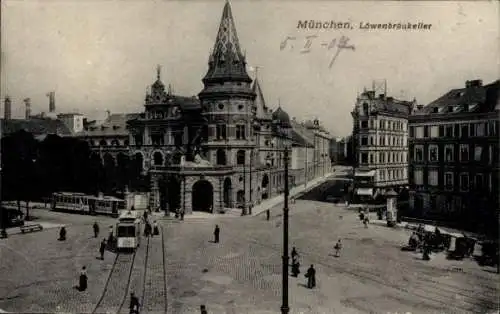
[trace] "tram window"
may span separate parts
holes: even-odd
[[[133,226],[118,226],[117,232],[117,236],[120,237],[135,237],[135,227]]]

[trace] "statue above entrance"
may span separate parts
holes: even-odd
[[[211,166],[212,164],[207,160],[202,158],[199,153],[195,155],[194,160],[195,163],[200,165],[207,166]]]

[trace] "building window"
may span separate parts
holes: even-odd
[[[384,152],[380,152],[379,155],[379,159],[380,163],[385,163],[385,154]]]
[[[474,161],[482,161],[483,149],[483,147],[478,145],[476,145],[474,151]]]
[[[164,138],[162,134],[151,134],[151,140],[152,144],[156,146],[163,145],[163,138]]]
[[[416,145],[414,148],[414,157],[415,161],[420,162],[424,161],[423,160],[423,150],[424,150],[422,145]]]
[[[488,153],[488,164],[492,164],[493,160],[493,146],[491,145],[489,145],[488,150],[489,150]]]
[[[373,164],[374,162],[374,157],[371,153],[369,156],[370,162],[370,164]]]
[[[484,179],[483,174],[479,173],[475,175],[475,179],[474,186],[476,190],[481,191],[483,189],[484,183]]]
[[[445,127],[442,125],[440,126],[439,127],[439,137],[444,137],[444,131]]]
[[[361,129],[367,129],[368,127],[368,121],[361,121]]]
[[[444,151],[445,159],[446,162],[452,162],[454,159],[454,149],[453,145],[445,145]]]
[[[453,172],[445,172],[444,176],[444,180],[445,190],[449,191],[453,190],[454,180],[453,179],[454,175]]]
[[[480,123],[476,124],[476,136],[480,137],[485,136],[485,123]]]
[[[380,129],[384,129],[384,120],[380,120],[379,127],[380,125]]]
[[[424,127],[416,127],[415,130],[415,138],[420,139],[424,138]]]
[[[429,136],[429,132],[430,134],[429,130],[429,126],[424,126],[423,128],[424,138],[428,138]]]
[[[374,120],[370,119],[369,121],[369,125],[370,129],[373,129],[374,127]]]
[[[475,135],[475,124],[471,123],[469,125],[469,135],[470,137],[474,137]]]
[[[438,186],[438,171],[436,170],[429,170],[428,175],[428,184],[431,186]]]
[[[496,136],[497,130],[497,125],[496,121],[488,121],[488,135],[491,136]]]
[[[439,137],[439,126],[431,126],[430,129],[430,137],[433,138]]]
[[[414,135],[415,130],[415,126],[414,128],[413,126],[409,128],[409,137],[412,138],[416,135]]]
[[[449,137],[453,137],[453,125],[446,125],[445,128],[445,132],[444,136]]]
[[[380,175],[380,179],[381,181],[385,181],[385,170],[383,169],[379,171]]]
[[[226,154],[224,150],[222,149],[218,149],[216,153],[216,161],[217,165],[226,165]]]
[[[368,162],[368,154],[366,153],[361,153],[361,163],[363,164],[367,164]]]
[[[370,145],[374,145],[374,138],[372,137],[370,137]]]
[[[463,191],[468,191],[469,189],[469,175],[465,173],[461,173],[460,176],[460,190]]]
[[[366,137],[362,137],[361,140],[361,145],[364,146],[368,145],[368,138]]]
[[[245,125],[236,125],[236,139],[244,139],[246,138],[245,131]]]
[[[423,171],[421,170],[416,170],[413,172],[414,178],[414,184],[417,185],[423,185]]]
[[[431,162],[437,162],[439,158],[438,153],[438,146],[436,145],[429,145],[429,153],[428,160]]]
[[[238,150],[237,155],[237,164],[240,165],[244,165],[245,163],[245,151],[243,150]]]
[[[462,137],[460,138],[467,138],[468,136],[468,124],[461,124],[460,126],[461,132],[460,136]]]
[[[103,138],[99,143],[100,146],[107,146],[107,143]]]
[[[226,139],[227,135],[226,134],[226,125],[224,124],[217,124],[216,127],[216,137],[218,140],[225,139]]]
[[[386,137],[382,136],[380,138],[380,144],[381,146],[385,146],[385,138]]]
[[[469,160],[469,148],[468,144],[461,144],[460,147],[460,161],[464,162]]]

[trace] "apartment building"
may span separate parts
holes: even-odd
[[[365,91],[358,97],[352,113],[353,121],[353,144],[355,160],[354,183],[356,199],[372,199],[382,195],[391,190],[399,190],[408,185],[408,118],[415,104],[415,100],[410,102],[395,99],[382,94],[376,96],[374,91]]]
[[[411,152],[410,165],[410,208],[412,216],[467,224],[467,227],[485,228],[490,221],[494,225],[498,225],[498,209],[499,115],[498,92],[500,85],[500,80],[484,86],[481,80],[466,81],[465,88],[453,89],[424,107],[420,107],[410,118],[409,148]]]

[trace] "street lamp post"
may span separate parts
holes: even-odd
[[[283,250],[282,273],[282,300],[281,313],[285,314],[289,313],[288,294],[288,263],[289,259],[288,252],[288,238],[289,216],[288,199],[289,195],[288,172],[288,167],[289,152],[288,147],[285,147],[284,154],[284,158],[285,166],[284,164],[285,186],[284,196],[283,221]]]

